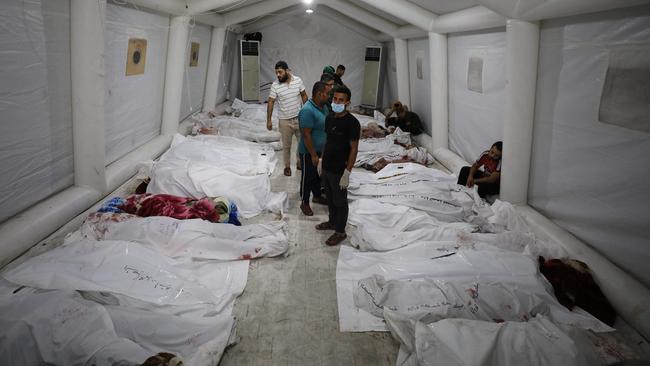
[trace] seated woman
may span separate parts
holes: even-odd
[[[467,166],[463,167],[460,172],[457,184],[465,185],[470,188],[476,184],[478,187],[478,192],[481,197],[498,194],[500,189],[500,176],[502,148],[502,142],[498,141],[493,144],[489,150],[483,152],[477,161],[471,167]]]
[[[399,101],[395,101],[392,105],[390,111],[386,115],[386,127],[394,127],[390,130],[394,130],[395,127],[399,127],[402,131],[411,133],[414,136],[422,133],[422,125],[419,116],[415,113],[407,110],[409,109]],[[396,112],[398,117],[391,117],[391,115]]]

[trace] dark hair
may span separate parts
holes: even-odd
[[[345,71],[346,69],[344,65],[339,64],[337,67],[337,70],[340,69]]]
[[[333,75],[329,73],[323,73],[320,78],[320,81],[324,83],[326,83],[329,81],[335,81],[335,79]]]
[[[321,81],[318,81],[314,83],[312,90],[312,99],[317,93],[321,92],[323,92],[326,90],[327,84]]]
[[[333,90],[333,94],[337,93],[341,93],[346,94],[348,102],[349,101],[351,100],[351,93],[350,89],[343,85],[338,85],[340,86],[336,86]]]
[[[278,61],[275,65],[275,69],[282,69],[287,70],[289,68],[287,63],[284,61]]]
[[[492,147],[496,147],[499,151],[502,151],[502,141],[499,141],[495,142],[492,146]]]

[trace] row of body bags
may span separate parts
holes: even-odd
[[[192,130],[192,134],[218,135],[233,137],[248,141],[266,144],[276,150],[282,149],[281,136],[278,130],[279,121],[275,110],[272,116],[273,129],[269,131],[266,126],[267,104],[250,104],[237,99],[226,109],[227,115],[217,115],[213,112],[203,112],[192,116],[191,120],[193,123]]]
[[[143,173],[152,178],[147,188],[147,193],[156,194],[169,194],[178,196],[195,198],[224,196],[236,204],[241,215],[247,219],[266,211],[281,213],[288,208],[287,192],[271,192],[270,176],[273,172],[277,163],[274,150],[267,146],[226,136],[208,136],[184,137],[176,134],[170,148],[157,162],[151,162],[149,169]]]
[[[337,296],[341,331],[390,331],[401,344],[397,365],[596,365],[603,362],[593,356],[596,352],[587,331],[606,332],[614,330],[579,307],[571,311],[558,302],[549,283],[538,271],[538,255],[554,258],[567,256],[565,252],[535,238],[525,221],[510,204],[498,200],[490,206],[479,198],[476,190],[458,185],[454,176],[413,163],[390,164],[376,174],[356,171],[351,175],[348,196],[351,200],[349,217],[351,246],[341,247],[337,265]]]
[[[240,226],[211,222],[199,219],[181,220],[162,216],[143,217],[122,213],[94,213],[89,215],[79,230],[67,236],[62,245],[39,255],[18,261],[3,269],[0,287],[0,326],[4,330],[0,338],[0,365],[138,365],[161,351],[178,355],[186,365],[213,365],[218,363],[225,348],[234,341],[236,322],[232,315],[233,302],[243,291],[247,281],[249,259],[285,254],[288,248],[285,223],[280,221]],[[149,193],[161,193],[198,198],[224,196],[235,202],[244,216],[252,216],[265,210],[281,212],[286,204],[286,193],[270,193],[269,176],[275,168],[276,160],[272,148],[224,136],[207,136],[192,138],[176,136],[171,148],[151,168]]]

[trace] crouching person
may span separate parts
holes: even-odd
[[[457,183],[461,185],[465,185],[470,188],[477,184],[480,197],[499,194],[500,188],[501,154],[502,156],[502,142],[498,141],[493,144],[489,150],[483,152],[481,155],[471,167],[467,166],[463,167],[460,172]]]
[[[316,230],[336,230],[327,240],[326,244],[330,246],[336,246],[346,238],[345,228],[347,223],[349,207],[347,197],[347,189],[349,185],[349,176],[356,160],[360,135],[360,123],[347,109],[350,104],[351,92],[347,87],[341,86],[334,89],[331,107],[333,112],[327,116],[325,123],[326,141],[321,161],[319,163],[318,170],[325,188],[328,203],[329,215],[329,220],[316,226]]]

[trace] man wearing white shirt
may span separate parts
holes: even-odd
[[[278,113],[279,123],[279,128],[282,138],[284,165],[285,163],[284,176],[291,176],[291,151],[293,136],[296,136],[297,143],[300,138],[300,133],[298,119],[298,115],[302,106],[308,99],[303,82],[300,77],[290,74],[286,61],[278,61],[275,66],[275,72],[278,80],[274,81],[270,89],[267,111],[267,129],[271,131],[272,127],[271,117],[276,99],[279,107]],[[297,160],[297,169],[301,169],[298,159]]]

